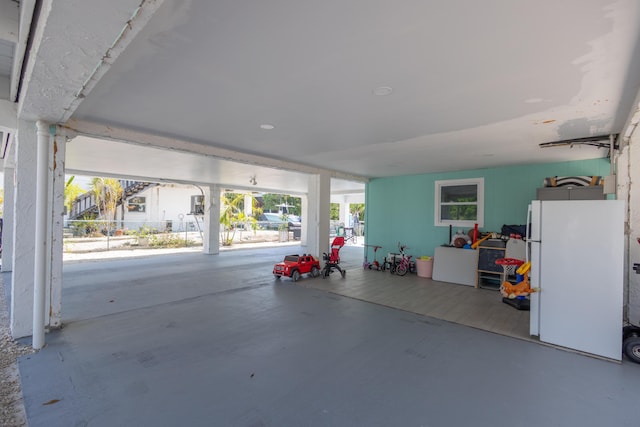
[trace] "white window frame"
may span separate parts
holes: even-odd
[[[440,226],[472,227],[477,223],[479,227],[484,227],[484,178],[471,178],[467,179],[441,180],[435,181],[434,220],[434,226]],[[477,185],[477,202],[469,202],[468,204],[477,206],[477,216],[476,220],[444,220],[441,218],[442,206],[447,204],[441,203],[441,192],[443,187],[458,186],[463,185]],[[461,203],[451,203],[456,205]]]
[[[146,213],[146,196],[134,196],[129,198],[127,202],[127,212],[130,213]],[[136,206],[139,207],[135,210],[129,210],[130,205],[131,207]],[[142,210],[138,210],[140,206],[142,206]],[[144,200],[142,202],[138,201],[140,200]]]

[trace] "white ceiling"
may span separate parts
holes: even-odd
[[[287,161],[291,164],[324,168],[364,177],[378,177],[603,157],[607,151],[585,146],[539,149],[539,143],[623,132],[640,84],[640,56],[637,45],[640,26],[640,2],[633,0],[534,0],[348,1],[274,0],[266,1],[226,0],[164,0],[154,13],[83,99],[79,97],[69,110],[72,121],[160,136]],[[101,8],[98,20],[84,3],[56,1],[49,19],[78,33],[74,35],[45,34],[48,55],[74,58],[70,45],[82,46],[83,59],[91,55],[85,44],[103,27],[114,24],[137,1],[121,0],[110,5],[117,13]],[[150,174],[153,163],[167,164],[160,156],[167,153],[178,163],[161,169],[168,175],[204,179],[239,185],[248,181],[248,165],[226,168],[195,156],[163,151],[147,157],[149,170],[134,167],[125,175]],[[68,147],[69,162],[82,170],[82,156],[93,157],[94,168],[119,170],[129,163],[98,150],[99,143],[87,152],[74,141]],[[42,93],[27,90],[21,103],[43,103]],[[373,93],[379,87],[391,87],[391,93],[380,97]],[[274,124],[273,130],[261,130],[260,124]],[[71,80],[72,66],[60,80]],[[282,170],[273,169],[275,184]],[[39,109],[24,107],[25,113]]]

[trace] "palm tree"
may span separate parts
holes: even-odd
[[[256,220],[254,217],[248,217],[244,212],[244,208],[245,194],[241,193],[223,193],[221,200],[223,204],[223,208],[220,215],[221,235],[221,241],[223,246],[230,246],[233,241],[237,227],[240,224],[251,222],[255,224]],[[258,213],[257,200],[251,195],[251,202],[253,206],[253,211]]]
[[[93,178],[92,185],[96,203],[99,211],[99,216],[101,216],[110,223],[110,219],[116,220],[116,208],[121,199],[123,192],[120,182],[116,179],[110,178]],[[110,229],[110,224],[107,228]]]
[[[72,211],[74,201],[81,195],[85,192],[84,191],[81,186],[73,182],[76,176],[71,176],[67,181],[65,185],[64,192],[64,203],[66,208],[68,213]]]

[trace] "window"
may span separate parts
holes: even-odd
[[[191,197],[191,209],[190,214],[195,215],[203,215],[204,213],[204,196],[200,195],[194,195],[192,196]]]
[[[133,197],[128,200],[127,206],[128,212],[145,212],[146,208],[146,198],[144,197],[136,196],[138,197]]]
[[[476,178],[472,179],[450,180],[435,181],[435,226],[448,226],[473,227],[476,223],[481,227],[483,226],[484,216],[484,178]]]

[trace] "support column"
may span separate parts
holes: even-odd
[[[33,307],[35,232],[36,169],[36,134],[35,123],[31,122],[19,121],[18,126],[18,134],[14,140],[15,150],[15,189],[13,209],[13,258],[11,292],[11,332],[14,339],[32,335]]]
[[[341,199],[340,206],[340,222],[344,224],[345,227],[349,227],[351,226],[350,221],[349,222],[350,218],[349,204],[347,201],[345,196],[341,196],[340,199]]]
[[[627,312],[628,320],[636,326],[640,325],[640,276],[633,268],[634,264],[640,264],[640,245],[637,240],[640,236],[640,167],[640,133],[637,129],[631,136],[628,146],[625,146],[618,158],[617,167],[618,184],[617,189],[617,199],[627,199],[628,219],[628,265],[627,269],[628,275]]]
[[[205,199],[205,210],[204,215],[205,231],[203,237],[203,253],[208,254],[219,254],[220,238],[220,203],[221,191],[219,186],[214,185],[204,187]]]
[[[15,186],[14,181],[15,168],[13,164],[13,159],[11,159],[11,167],[7,166],[7,159],[5,159],[4,172],[4,195],[3,218],[2,243],[2,272],[8,272],[12,271],[13,263],[13,242],[14,220]]]
[[[308,197],[302,199],[302,205],[303,217],[307,224],[307,239],[306,243],[307,253],[321,257],[323,252],[328,252],[330,234],[329,230],[330,224],[330,188],[331,182],[329,172],[323,172],[309,177],[309,186]]]
[[[34,274],[33,332],[32,337],[32,348],[41,349],[45,342],[45,310],[47,283],[47,240],[48,223],[47,219],[48,197],[49,142],[50,138],[49,125],[42,121],[37,121],[37,128],[36,184],[35,227]]]
[[[245,216],[249,217],[252,216],[253,212],[253,198],[251,194],[246,194],[244,197],[244,212]]]
[[[52,149],[50,153],[50,165],[52,165],[51,188],[49,192],[52,196],[48,208],[50,213],[49,230],[47,235],[49,243],[47,255],[49,270],[47,276],[49,294],[47,299],[49,307],[46,311],[48,318],[45,323],[51,328],[59,328],[61,324],[62,292],[63,249],[64,205],[65,173],[66,139],[66,131],[58,127],[58,131],[54,137]]]
[[[300,215],[302,219],[301,228],[300,241],[300,245],[304,247],[308,247],[308,237],[310,224],[307,220],[309,211],[308,210],[309,200],[308,194],[300,195],[301,203],[301,210]],[[320,256],[323,254],[319,253],[314,255]]]

